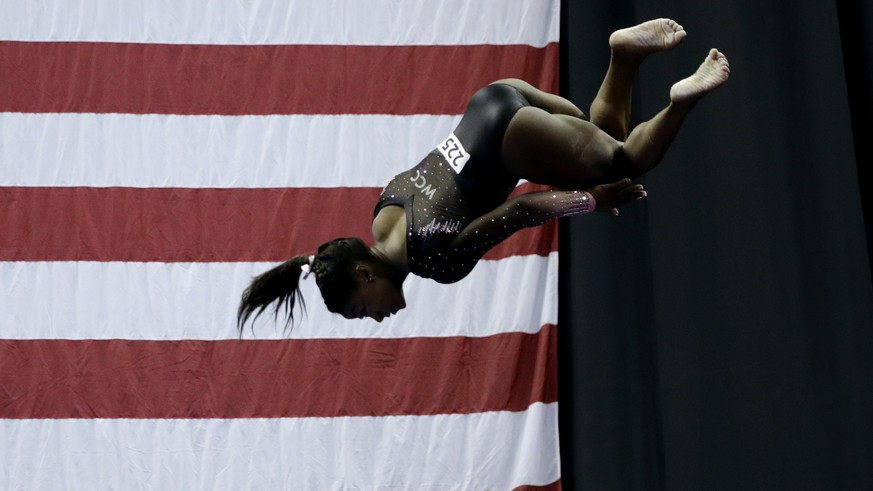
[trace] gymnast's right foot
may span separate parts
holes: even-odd
[[[674,84],[670,91],[670,98],[672,103],[693,102],[727,81],[730,73],[730,67],[727,59],[724,54],[713,48],[698,69],[694,74]]]
[[[648,21],[632,27],[614,31],[609,39],[609,45],[615,54],[635,56],[642,57],[654,52],[669,50],[677,45],[687,36],[683,27],[671,19],[662,18]]]

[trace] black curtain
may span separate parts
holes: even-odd
[[[871,266],[871,193],[858,178],[871,175],[871,67],[873,63],[873,6],[867,0],[790,2],[746,1],[564,1],[562,16],[562,92],[585,110],[597,91],[609,59],[608,36],[613,30],[656,17],[674,17],[689,33],[674,51],[652,55],[641,68],[634,94],[633,121],[647,120],[667,104],[670,85],[694,71],[712,46],[727,54],[732,68],[730,81],[698,103],[662,164],[641,179],[649,191],[648,200],[623,208],[619,218],[599,214],[566,220],[561,226],[560,399],[563,486],[567,489],[774,490],[873,489],[873,282]]]

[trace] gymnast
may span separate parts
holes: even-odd
[[[713,48],[695,73],[670,87],[670,104],[647,122],[643,122],[627,134],[633,78],[648,54],[673,48],[687,35],[683,28],[671,19],[657,19],[610,34],[611,58],[607,73],[590,109],[590,118],[568,100],[539,90],[522,80],[501,79],[475,92],[455,130],[416,166],[394,177],[384,189],[375,207],[372,229],[374,245],[370,246],[358,238],[339,238],[320,245],[313,256],[299,255],[254,278],[242,296],[237,318],[240,330],[253,313],[256,317],[275,301],[275,315],[283,305],[289,322],[293,322],[293,309],[297,298],[303,306],[299,288],[300,279],[313,275],[328,310],[350,319],[368,317],[380,321],[406,307],[402,285],[409,273],[443,283],[454,283],[465,277],[488,250],[522,228],[542,225],[552,219],[600,211],[618,214],[618,207],[647,196],[643,186],[630,181],[658,165],[690,110],[700,98],[727,80],[730,72],[726,57]],[[506,200],[520,179],[561,189],[531,192]]]

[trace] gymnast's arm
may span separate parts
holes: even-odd
[[[474,220],[450,243],[450,252],[455,252],[467,258],[479,258],[496,245],[523,228],[542,225],[553,219],[600,211],[609,211],[615,215],[619,214],[617,207],[646,196],[643,186],[639,184],[631,185],[629,179],[624,179],[615,183],[599,185],[587,191],[538,191],[524,194],[509,200],[494,210]]]

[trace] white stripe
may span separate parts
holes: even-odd
[[[0,0],[0,39],[23,41],[81,41],[186,44],[314,44],[381,45],[525,44],[540,47],[559,39],[559,0],[485,0],[473,2],[465,0],[379,0],[357,1],[331,0],[300,0],[277,2],[225,0],[77,0],[47,0],[38,2],[11,0]]]
[[[141,489],[182,490],[243,489],[336,490],[355,489],[438,490],[511,489],[524,484],[539,485],[549,484],[560,478],[557,403],[534,403],[524,412],[495,412],[460,415],[262,419],[163,419],[159,420],[127,419],[0,420],[0,436],[6,451],[0,471],[0,489]]]
[[[238,338],[235,315],[240,296],[251,277],[272,267],[272,263],[145,263],[97,262],[0,262],[0,339],[112,339],[163,340],[191,339],[210,340]],[[404,286],[408,307],[380,323],[370,320],[347,320],[326,310],[314,280],[310,278],[301,284],[308,308],[307,313],[290,333],[284,332],[284,323],[265,313],[254,325],[254,335],[248,327],[243,337],[276,338],[287,336],[298,338],[387,338],[459,336],[485,336],[505,332],[538,332],[542,325],[557,322],[557,278],[558,252],[547,256],[517,256],[494,261],[481,261],[467,278],[450,286],[410,276]]]
[[[383,187],[395,174],[415,165],[454,129],[461,116],[416,115],[412,116],[363,115],[188,116],[73,113],[0,113],[0,160],[3,164],[0,186],[184,187],[197,188],[254,187]]]

